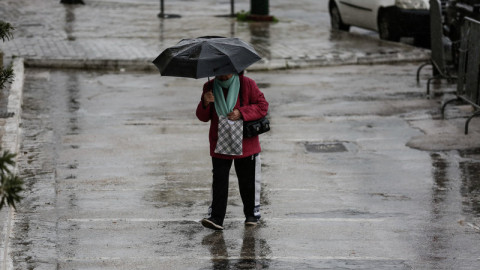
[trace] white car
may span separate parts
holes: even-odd
[[[352,26],[373,30],[378,32],[381,39],[395,41],[399,41],[401,37],[413,37],[420,40],[429,40],[429,0],[329,0],[329,10],[332,29],[348,31]]]

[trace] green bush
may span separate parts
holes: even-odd
[[[6,204],[11,206],[15,208],[15,202],[19,202],[21,200],[21,196],[19,194],[23,189],[23,180],[12,172],[8,167],[14,167],[15,163],[14,159],[16,155],[5,150],[0,158],[0,209]]]

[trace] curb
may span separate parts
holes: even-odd
[[[402,56],[404,55],[386,56],[358,57],[354,56],[343,59],[328,58],[322,59],[274,59],[269,61],[267,60],[263,63],[254,64],[247,69],[250,71],[269,71],[278,70],[295,69],[310,68],[334,66],[355,65],[365,65],[384,64],[407,63],[425,62],[430,59],[430,55],[426,53],[420,53],[417,55]]]
[[[122,70],[137,71],[157,71],[157,68],[151,63],[153,60],[142,59],[130,60],[106,59],[30,59],[26,58],[25,61],[25,66],[31,68],[39,68],[62,69],[72,69],[95,70],[103,70],[118,71]]]
[[[13,153],[18,153],[14,160],[18,165],[18,156],[20,146],[20,142],[19,138],[21,134],[21,115],[23,96],[24,74],[24,62],[23,58],[16,58],[13,62],[14,79],[9,91],[7,111],[15,114],[11,117],[6,119],[5,128],[5,133],[2,139],[2,149],[7,150]],[[0,269],[5,270],[13,269],[13,263],[11,258],[9,255],[9,241],[12,236],[12,228],[13,230],[15,211],[11,206],[8,210],[8,215],[7,219],[4,223],[4,230],[2,234],[4,237],[2,245],[4,248],[2,254],[0,254],[1,262]],[[16,165],[13,171],[14,173],[18,173],[18,166]]]
[[[430,60],[430,54],[426,52],[417,52],[419,53],[405,55],[401,54],[360,56],[353,55],[349,57],[331,57],[327,56],[322,58],[308,59],[272,59],[270,60],[264,59],[259,62],[254,64],[247,69],[250,71],[270,71],[279,70],[333,66],[352,65],[392,64],[396,63],[413,62],[424,62]],[[26,58],[24,61],[26,67],[33,68],[68,69],[100,70],[119,71],[131,71],[158,72],[157,68],[152,64],[152,60],[148,59],[135,59],[131,60],[111,59],[44,59]]]

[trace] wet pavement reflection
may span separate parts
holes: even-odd
[[[265,58],[270,59],[272,58],[270,44],[270,24],[272,23],[266,22],[250,22],[248,25],[251,37],[249,42],[253,45],[257,52]]]
[[[480,174],[478,173],[480,169],[480,149],[466,149],[452,152],[435,153],[431,153],[433,169],[433,174],[435,181],[435,186],[433,190],[433,201],[435,205],[439,205],[434,212],[435,214],[443,208],[443,204],[448,193],[452,191],[452,186],[459,185],[457,191],[461,197],[461,210],[466,216],[470,218],[469,222],[477,222],[480,217]],[[453,170],[455,174],[451,175]]]
[[[462,185],[460,191],[463,197],[463,211],[468,214],[472,216],[473,222],[478,224],[480,220],[480,153],[480,149],[476,149],[460,150],[459,154],[462,159],[459,164],[460,169],[462,173],[462,177],[461,179]]]
[[[245,227],[240,251],[240,254],[234,254],[235,247],[234,243],[228,246],[224,238],[224,232],[218,231],[207,235],[203,238],[202,243],[209,251],[211,253],[212,269],[269,269],[270,261],[268,257],[272,255],[266,239],[261,238],[259,232],[260,228]]]
[[[274,129],[262,137],[262,220],[256,228],[245,227],[240,196],[234,174],[232,178],[224,232],[213,232],[202,227],[199,220],[205,216],[209,205],[211,181],[211,160],[208,156],[208,126],[195,118],[194,109],[198,103],[203,81],[163,77],[157,74],[36,70],[30,68],[26,75],[22,121],[22,145],[19,165],[27,184],[25,197],[16,214],[13,259],[19,269],[139,269],[477,269],[480,235],[480,150],[422,151],[406,147],[407,141],[422,133],[410,125],[413,120],[431,121],[433,100],[424,99],[423,88],[412,82],[405,86],[405,77],[415,72],[415,65],[393,66],[357,66],[285,71],[248,73],[262,89],[271,105],[269,115]]]
[[[420,252],[424,256],[429,268],[434,269],[463,269],[468,266],[464,265],[454,259],[457,257],[465,257],[471,256],[475,256],[473,252],[457,250],[462,246],[468,246],[468,242],[473,241],[467,236],[471,233],[480,233],[480,228],[476,225],[480,220],[480,212],[478,207],[480,202],[480,198],[479,194],[480,188],[480,153],[479,149],[470,149],[466,150],[438,152],[433,152],[430,154],[432,161],[432,174],[434,181],[434,185],[432,189],[431,207],[430,218],[425,231],[425,235],[427,243],[421,244],[425,249]],[[455,233],[454,225],[460,225],[466,232],[471,231],[465,235]]]
[[[75,10],[77,7],[77,5],[64,5],[65,11],[65,25],[64,29],[66,34],[67,34],[67,40],[73,41],[76,39],[74,35],[75,31],[74,27],[75,23]]]

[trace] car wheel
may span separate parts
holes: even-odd
[[[392,41],[397,41],[397,43],[400,39],[400,35],[391,20],[392,16],[389,16],[389,14],[385,12],[381,13],[378,20],[378,30],[380,38],[380,39]]]
[[[342,19],[341,18],[340,13],[337,6],[334,3],[330,8],[330,14],[331,24],[331,28],[337,30],[349,31],[350,26],[343,23]]]

